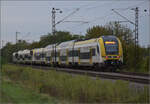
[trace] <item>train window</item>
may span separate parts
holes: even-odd
[[[67,60],[67,56],[60,56],[60,60],[62,61],[66,61]]]
[[[20,54],[20,58],[23,58],[22,54],[21,56]]]
[[[46,57],[46,60],[49,61],[50,61],[50,57]]]
[[[69,51],[68,56],[71,57],[73,56],[73,51]]]
[[[99,46],[97,44],[97,52],[99,55]]]
[[[33,51],[30,51],[30,55],[33,55]]]
[[[84,52],[86,53],[80,53],[80,59],[89,59],[90,57],[90,53],[88,52]]]
[[[56,58],[57,57],[59,57],[59,52],[56,52],[57,53],[55,54],[55,52],[53,52],[51,54],[52,58],[53,56],[54,58],[56,54]]]
[[[28,56],[29,55],[25,54],[25,58],[28,58]]]
[[[73,55],[75,56],[79,56],[79,54],[78,50],[74,50]]]
[[[70,57],[74,56],[71,54],[74,52],[70,51],[68,53],[69,58]]]
[[[47,55],[44,53],[42,53],[41,56],[43,58]]]
[[[54,56],[54,52],[52,50],[51,55],[53,58]]]
[[[18,56],[17,52],[15,55],[16,59]]]
[[[79,54],[78,50],[73,50],[75,51],[69,51],[69,57],[72,57],[75,56],[73,57],[78,56],[78,52]]]
[[[96,55],[95,50],[95,48],[94,48],[90,51],[92,52],[92,56],[95,56]]]
[[[28,57],[29,61],[31,58],[30,54]]]
[[[61,52],[56,52],[56,57],[59,57],[59,53]]]
[[[37,61],[38,60],[40,59],[40,54],[39,53],[35,53],[35,57]]]

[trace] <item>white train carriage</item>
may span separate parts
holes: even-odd
[[[123,63],[123,59],[122,46],[120,41],[117,37],[113,36],[101,36],[103,37],[92,39],[80,41],[74,41],[63,42],[59,45],[58,46],[60,53],[60,59],[59,63],[61,64],[70,65],[89,66],[102,67],[102,66],[111,65],[121,65],[119,64]]]
[[[18,52],[14,52],[12,58],[13,62],[16,63],[18,62]]]
[[[73,43],[74,45],[74,40],[71,41],[63,42],[57,46],[57,50],[59,57],[59,62],[58,60],[59,65],[67,65],[73,62],[72,61],[72,60],[69,56],[69,51],[73,50],[72,49]]]
[[[46,54],[44,50],[44,48],[36,48],[38,49],[33,49],[32,52],[33,53],[32,58],[32,63],[35,64],[45,64],[46,62]]]
[[[24,50],[22,54],[23,54],[24,62],[26,64],[31,64],[32,62],[32,58],[31,51],[27,49],[25,50]]]
[[[19,50],[21,51],[18,51],[18,63],[24,63],[23,50]]]
[[[47,65],[51,65],[55,60],[53,54],[55,52],[54,47],[55,49],[55,44],[51,45],[47,45],[49,46],[45,47],[46,59],[46,63]]]
[[[74,49],[79,51],[78,60],[75,60],[76,63],[77,61],[79,65],[84,66],[91,66],[95,64],[96,64],[104,62],[102,61],[99,49],[98,39],[89,39],[91,40],[80,41],[75,43],[74,48]]]
[[[13,60],[14,62],[23,63],[31,63],[31,59],[32,60],[32,64],[41,64],[54,65],[77,66],[90,66],[99,67],[111,65],[121,65],[119,64],[123,63],[123,57],[122,46],[120,41],[117,37],[113,36],[101,36],[103,37],[93,39],[85,40],[73,40],[65,42],[60,43],[59,45],[55,44],[49,45],[47,47],[43,48],[32,49],[31,51],[29,50],[19,51],[15,53],[13,53]]]

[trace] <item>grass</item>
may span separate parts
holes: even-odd
[[[76,75],[74,77],[69,74],[61,72],[58,72],[54,70],[45,71],[41,70],[35,70],[30,67],[24,67],[12,65],[4,65],[2,69],[3,73],[3,75],[8,77],[14,81],[23,85],[27,88],[28,88],[40,93],[45,93],[56,98],[60,100],[66,100],[72,103],[149,103],[149,91],[148,87],[145,87],[144,90],[141,90],[129,88],[129,83],[125,81],[121,81],[119,80],[113,83],[113,82],[106,80],[108,81],[103,81],[99,79],[94,80],[87,76]]]
[[[23,103],[26,104],[32,103],[39,104],[46,104],[48,103],[55,104],[58,102],[52,98],[51,98],[48,96],[41,94],[38,93],[32,90],[24,88],[18,84],[15,84],[10,81],[5,81],[5,79],[2,83],[1,96],[2,94],[1,99],[1,103],[4,104],[8,103],[19,104]]]

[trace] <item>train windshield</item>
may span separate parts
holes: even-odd
[[[104,38],[103,36],[104,43],[106,54],[107,55],[118,55],[118,42],[116,38],[117,37],[111,36],[105,36]]]

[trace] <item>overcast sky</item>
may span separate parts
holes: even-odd
[[[1,1],[1,40],[4,40],[4,43],[9,42],[15,43],[15,32],[17,31],[21,33],[19,34],[18,35],[18,39],[23,39],[29,42],[35,41],[39,40],[41,36],[50,32],[51,32],[51,13],[52,7],[58,8],[62,10],[64,12],[62,13],[57,13],[56,16],[56,22],[62,19],[74,11],[78,8],[80,9],[70,17],[65,20],[68,21],[85,21],[90,22],[85,24],[81,23],[74,23],[64,22],[57,25],[56,28],[57,30],[68,31],[75,34],[80,34],[85,35],[86,31],[88,28],[93,26],[94,25],[104,25],[109,22],[112,21],[124,21],[124,19],[113,12],[112,11],[111,9],[115,9],[117,11],[122,15],[126,17],[130,20],[134,22],[135,16],[135,12],[130,8],[135,8],[137,5],[139,8],[139,41],[140,45],[145,46],[149,43],[150,37],[150,1],[148,0],[141,0],[136,1],[134,0],[130,1],[126,0],[119,1],[119,0],[114,1],[110,0],[110,1],[74,1],[68,2],[70,1],[20,1],[22,2],[16,1]],[[129,28],[134,29],[133,25],[129,23],[121,23],[128,26]],[[145,12],[144,11],[145,9],[149,11]]]

